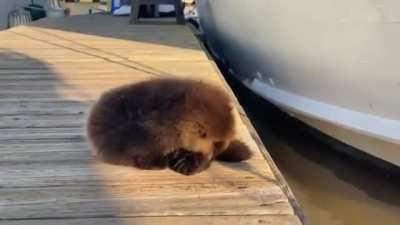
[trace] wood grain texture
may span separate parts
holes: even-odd
[[[127,167],[109,165],[96,161],[91,153],[91,145],[87,142],[85,128],[88,111],[95,100],[106,90],[121,85],[159,77],[176,77],[200,79],[230,90],[189,29],[184,26],[165,24],[150,24],[128,25],[127,18],[102,15],[92,15],[42,20],[29,26],[23,26],[0,32],[0,223],[13,225],[22,224],[191,224],[274,224],[289,225],[301,223],[283,189],[282,180],[278,180],[271,161],[267,162],[260,150],[260,143],[255,141],[253,130],[249,131],[249,124],[242,109],[237,105],[236,117],[239,138],[247,144],[255,154],[250,161],[234,164],[214,162],[210,169],[194,176],[186,177],[168,170],[148,171]]]
[[[7,225],[39,225],[46,224],[69,225],[145,225],[154,225],[158,224],[167,225],[185,224],[196,225],[205,225],[203,224],[212,225],[230,224],[239,225],[274,225],[278,224],[283,225],[288,225],[299,224],[298,218],[290,215],[273,215],[269,216],[186,216],[172,217],[168,216],[162,217],[148,217],[126,218],[86,218],[84,219],[80,218],[64,219],[58,220],[54,219],[42,220],[29,220],[7,221]]]

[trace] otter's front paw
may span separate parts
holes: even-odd
[[[205,158],[203,154],[189,151],[184,149],[180,149],[168,155],[168,164],[169,168],[175,171],[184,175],[192,175],[200,171],[200,168]]]

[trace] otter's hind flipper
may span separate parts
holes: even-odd
[[[216,160],[220,161],[231,162],[238,162],[250,159],[252,155],[252,153],[248,146],[242,142],[238,140],[236,140],[231,142],[227,149],[220,154],[216,157]]]

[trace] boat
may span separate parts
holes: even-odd
[[[400,166],[400,42],[400,2],[387,0],[377,1],[338,1],[322,0],[314,1],[258,0],[246,1],[200,0],[197,7],[201,26],[204,33],[204,37],[213,56],[229,68],[229,73],[255,93],[297,119],[340,142],[350,146],[372,159],[376,159],[396,168]]]

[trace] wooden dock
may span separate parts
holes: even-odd
[[[289,225],[300,224],[295,200],[238,103],[237,108],[238,129],[242,140],[250,146],[256,155],[249,161],[235,164],[214,163],[210,169],[197,175],[186,177],[170,171],[143,171],[128,167],[114,166],[94,161],[85,137],[86,113],[93,102],[103,91],[121,84],[159,77],[171,76],[197,78],[229,88],[188,27],[171,24],[150,24],[128,25],[128,18],[103,15],[92,15],[55,19],[46,19],[31,25],[0,32],[0,223],[9,225],[76,224],[94,225],[129,224],[151,225],[160,224],[188,225],[219,224],[262,224]]]

